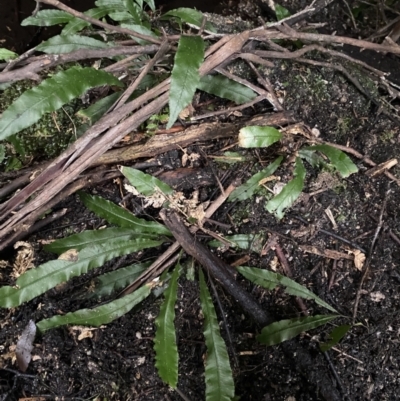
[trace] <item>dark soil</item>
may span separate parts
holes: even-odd
[[[365,174],[369,167],[363,161],[352,157],[360,172],[330,185],[317,170],[306,164],[307,172],[305,195],[279,222],[265,210],[265,198],[261,195],[245,202],[223,205],[212,219],[225,225],[208,225],[209,230],[221,233],[263,233],[267,239],[274,235],[289,261],[294,279],[311,290],[338,310],[344,316],[331,324],[301,336],[299,342],[314,356],[318,354],[318,343],[337,325],[350,323],[363,272],[356,269],[350,260],[335,261],[301,250],[302,245],[347,252],[355,249],[354,244],[365,250],[370,270],[363,285],[354,326],[336,348],[327,352],[327,359],[319,358],[320,369],[329,371],[331,386],[339,392],[342,400],[397,400],[400,386],[400,295],[400,251],[399,186],[384,175],[372,177]],[[181,396],[163,384],[155,369],[153,343],[155,318],[158,314],[161,298],[148,298],[139,307],[110,324],[92,331],[90,337],[78,340],[79,330],[72,327],[51,330],[35,338],[32,361],[25,375],[18,372],[12,353],[19,336],[30,319],[34,321],[96,305],[83,298],[94,278],[101,273],[157,256],[153,251],[145,251],[110,263],[45,294],[15,309],[0,311],[0,401],[21,400],[182,400]],[[264,71],[284,102],[285,109],[292,111],[299,122],[320,131],[322,139],[352,148],[379,164],[400,155],[400,127],[342,76],[331,69],[275,59],[274,67]],[[321,389],[308,381],[306,372],[300,370],[281,346],[265,347],[254,340],[260,329],[241,310],[234,300],[217,286],[217,293],[222,305],[227,324],[221,324],[222,335],[228,343],[237,395],[241,400],[308,401],[321,399]],[[179,353],[179,389],[190,401],[205,400],[204,369],[205,345],[203,336],[198,283],[184,276],[180,279],[176,314],[177,338]],[[208,156],[220,154],[221,150],[235,141],[200,143],[187,149],[188,153],[198,153],[203,155],[194,167],[205,171],[210,179],[200,183],[184,177],[173,184],[189,195],[199,189],[202,199],[212,199],[219,194],[214,175],[229,181],[241,173],[246,179],[276,158],[276,152],[286,153],[301,146],[303,139],[298,135],[293,137],[287,149],[277,147],[242,152],[256,160],[245,167],[238,165],[231,167],[213,162]],[[105,223],[84,208],[76,195],[59,204],[69,212],[57,223],[26,239],[36,250],[36,265],[55,257],[42,250],[43,241],[101,227]],[[356,31],[342,2],[334,2],[312,20],[327,23],[320,31],[355,37],[367,37],[382,25],[375,6],[366,7],[358,17]],[[238,278],[243,286],[257,299],[264,309],[283,319],[300,316],[296,300],[282,291],[267,291]],[[229,263],[249,254],[248,266],[268,268],[275,264],[276,254],[272,248],[264,254],[231,250],[217,255]],[[397,81],[400,69],[398,57],[374,53],[374,60],[351,48],[351,54],[391,74],[389,78]],[[181,168],[183,152],[179,150],[159,157],[162,168],[147,169],[148,174],[156,174]],[[117,203],[122,200],[117,182],[109,182],[87,190]],[[284,183],[292,177],[292,163],[287,163],[276,172]],[[135,200],[130,206],[140,217],[157,216],[157,210],[143,211]],[[312,302],[305,301],[310,314],[326,313]],[[285,5],[293,11],[304,8],[306,2],[294,2]],[[383,209],[382,227],[370,251]],[[326,213],[329,208],[338,226],[333,226]],[[270,112],[267,106],[260,106],[256,114]],[[400,169],[396,165],[390,172],[400,178]],[[350,241],[353,245],[343,243],[328,232]],[[372,84],[365,77],[360,77],[362,85]],[[15,255],[11,250],[7,256],[11,264]],[[9,284],[5,272],[1,284]],[[394,18],[396,14],[386,12],[387,19]],[[373,96],[386,96],[377,89]],[[232,344],[228,341],[227,329],[232,337]],[[398,110],[398,99],[391,103]],[[324,56],[315,55],[317,59],[326,60]],[[185,256],[181,263],[190,263]]]

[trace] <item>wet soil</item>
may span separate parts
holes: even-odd
[[[350,323],[364,270],[358,270],[352,261],[344,259],[336,261],[303,250],[305,245],[348,253],[358,247],[365,251],[370,270],[363,284],[355,323],[343,340],[322,359],[318,359],[322,369],[328,369],[331,383],[344,400],[397,400],[400,386],[400,294],[400,251],[399,186],[384,175],[368,176],[365,161],[351,156],[360,171],[345,179],[337,179],[306,164],[307,172],[304,196],[279,221],[265,210],[267,191],[247,201],[223,205],[213,218],[219,225],[209,224],[207,229],[221,233],[263,233],[266,243],[274,235],[287,258],[295,280],[304,285],[338,310],[343,317],[326,326],[302,335],[299,341],[313,356],[319,354],[318,345],[336,325]],[[94,301],[87,301],[82,295],[87,292],[92,280],[101,273],[158,256],[149,250],[110,263],[12,310],[1,310],[0,353],[0,400],[181,400],[182,396],[162,383],[154,365],[153,339],[161,298],[151,297],[138,307],[114,322],[93,331],[88,338],[78,339],[79,329],[70,327],[51,330],[36,337],[30,365],[25,375],[17,370],[12,352],[19,336],[30,319],[36,320],[96,305]],[[400,128],[343,76],[329,68],[306,65],[294,62],[276,60],[273,67],[264,71],[273,85],[285,108],[293,112],[298,121],[320,132],[321,139],[350,147],[379,164],[400,155]],[[235,301],[217,286],[217,295],[224,310],[216,310],[220,319],[225,316],[228,324],[221,323],[221,332],[228,345],[235,382],[236,395],[242,400],[314,401],[323,399],[319,388],[307,381],[307,372],[301,371],[280,345],[267,347],[254,341],[260,329],[244,314]],[[290,160],[291,153],[305,142],[301,135],[294,135],[286,146],[246,151],[232,147],[253,161],[245,165],[227,166],[213,162],[209,156],[218,155],[229,145],[236,146],[234,140],[192,145],[186,152],[201,155],[194,167],[207,172],[208,181],[198,182],[185,176],[182,164],[183,150],[173,151],[159,157],[161,167],[145,170],[152,175],[179,170],[183,177],[172,183],[189,195],[199,189],[202,199],[214,199],[218,192],[217,175],[223,184],[241,174],[245,180],[283,153]],[[203,319],[199,303],[198,282],[184,275],[180,280],[176,310],[177,342],[180,356],[178,389],[191,401],[205,400],[204,363],[206,349],[202,332]],[[72,196],[57,207],[69,209],[61,220],[26,239],[35,248],[37,265],[55,257],[43,251],[43,241],[103,226],[105,222],[86,210],[77,196]],[[321,32],[340,31],[341,35],[368,37],[380,21],[371,21],[375,8],[366,8],[357,19],[357,32],[343,4],[335,2],[313,20],[326,23]],[[296,301],[281,290],[267,291],[238,277],[240,284],[255,297],[263,308],[282,318],[301,316]],[[250,257],[245,265],[282,271],[273,247],[261,255],[251,251],[215,251],[229,264],[244,256]],[[87,191],[117,203],[122,201],[118,183],[108,182]],[[374,54],[375,62],[396,81],[400,60],[393,56]],[[127,204],[140,217],[157,217],[157,210],[142,210],[140,199]],[[292,178],[293,164],[287,161],[276,173],[284,183]],[[309,314],[325,313],[323,309],[306,300]],[[370,81],[364,81],[377,96],[386,96]],[[266,104],[255,110],[258,114],[272,111]],[[301,8],[297,1],[286,5],[293,11]],[[396,166],[390,172],[400,178],[400,168]],[[9,252],[8,257],[12,264],[15,253]],[[335,223],[326,216],[330,209]],[[189,258],[183,257],[182,264],[190,263]],[[9,282],[4,273],[2,285]],[[391,103],[398,110],[398,99]],[[381,215],[381,230],[376,235]],[[198,240],[209,240],[204,234]]]

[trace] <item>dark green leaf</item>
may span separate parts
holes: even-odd
[[[110,223],[123,227],[128,228],[137,233],[147,233],[163,235],[171,235],[168,229],[163,225],[159,223],[149,221],[135,217],[132,213],[121,207],[116,205],[112,202],[98,196],[89,195],[80,191],[79,196],[84,205],[98,216],[105,219]]]
[[[101,266],[106,262],[116,257],[139,251],[143,249],[157,246],[161,244],[161,241],[152,241],[145,239],[136,239],[128,241],[110,241],[102,245],[94,245],[79,252],[78,260],[74,261],[60,260],[51,261],[29,270],[18,278],[15,287],[5,286],[0,288],[0,307],[9,308],[18,306],[40,295],[59,284],[67,281],[72,278],[83,274],[94,268]]]
[[[239,146],[246,148],[250,148],[267,147],[278,141],[282,139],[282,134],[276,129],[272,127],[264,126],[247,126],[240,129],[238,138]]]
[[[95,103],[88,107],[89,108],[79,110],[76,114],[92,125],[97,121],[105,114],[121,95],[121,92],[116,92],[99,100]]]
[[[242,104],[251,101],[258,95],[249,88],[222,75],[207,75],[202,77],[197,88],[206,92],[222,98],[228,99],[238,104]]]
[[[41,332],[64,325],[68,324],[88,326],[93,326],[97,327],[102,325],[107,324],[129,312],[132,308],[146,298],[151,292],[151,285],[145,285],[134,292],[121,298],[107,304],[91,309],[84,309],[61,316],[55,316],[51,318],[43,320],[37,323],[37,326]]]
[[[90,298],[95,297],[103,297],[108,296],[118,291],[123,289],[133,282],[147,269],[150,264],[150,261],[145,263],[138,263],[127,266],[104,274],[96,278],[96,283],[94,291],[88,295]]]
[[[317,315],[315,316],[310,316],[298,318],[283,320],[273,323],[263,328],[261,333],[257,338],[258,341],[269,346],[278,344],[291,339],[303,332],[310,330],[325,324],[339,316],[337,315]]]
[[[2,163],[4,159],[5,155],[5,146],[2,144],[0,144],[0,163]]]
[[[198,70],[204,59],[204,40],[199,36],[181,36],[178,44],[178,48],[175,56],[174,65],[171,76],[171,86],[169,98],[169,105],[170,111],[167,129],[171,127],[175,122],[179,114],[192,100],[195,92],[200,80],[200,76]]]
[[[36,26],[51,26],[60,24],[67,23],[74,19],[72,15],[64,11],[58,10],[40,10],[35,16],[31,16],[25,19],[21,22],[21,26],[35,25]]]
[[[202,13],[192,8],[180,8],[171,10],[166,13],[162,16],[162,19],[168,19],[171,17],[176,17],[189,24],[199,28],[201,27],[204,16]],[[216,32],[215,28],[214,28],[210,22],[206,22],[205,29],[211,32]]]
[[[120,81],[115,77],[107,72],[88,67],[86,68],[73,67],[69,69],[58,73],[51,78],[44,80],[37,86],[23,93],[8,109],[4,111],[0,120],[0,141],[30,126],[35,123],[46,113],[54,111],[60,108],[65,104],[82,95],[89,89],[95,87],[103,85],[114,85],[121,86]]]
[[[317,154],[315,150],[311,150],[308,148],[303,147],[299,150],[298,155],[300,157],[307,161],[311,166],[317,168],[321,168],[325,166],[326,164],[322,158]]]
[[[138,33],[156,38],[158,38],[158,36],[150,29],[143,25],[123,23],[122,25],[121,23],[121,27],[126,28]],[[133,36],[134,40],[136,41],[140,44],[144,45],[150,42],[147,41],[142,39],[140,39]]]
[[[231,401],[234,396],[234,384],[232,372],[230,365],[229,358],[225,343],[221,336],[218,322],[214,307],[204,277],[202,270],[199,270],[200,284],[200,301],[204,317],[204,334],[207,350],[207,356],[205,364],[206,396],[206,401]]]
[[[50,39],[46,41],[41,43],[36,49],[44,52],[49,54],[53,54],[68,53],[80,49],[102,49],[110,47],[111,43],[106,43],[96,39],[89,37],[78,35],[68,35],[70,36],[58,35],[60,36],[55,36]]]
[[[306,171],[300,158],[298,156],[296,159],[296,165],[294,173],[295,178],[288,182],[285,186],[280,193],[267,202],[266,208],[270,213],[274,213],[277,218],[279,219],[283,218],[284,214],[284,209],[290,207],[300,195],[302,190],[304,186],[304,180]]]
[[[320,348],[322,352],[325,352],[329,350],[334,346],[339,343],[339,342],[347,333],[350,330],[351,326],[349,325],[342,325],[333,329],[331,333],[329,335],[329,341],[320,344]]]
[[[267,167],[261,171],[252,176],[248,181],[235,189],[230,195],[228,199],[230,202],[238,200],[245,200],[251,198],[253,194],[257,192],[260,186],[259,184],[261,180],[268,177],[273,174],[280,165],[284,157],[280,156],[272,163]]]
[[[11,51],[4,48],[0,48],[0,60],[6,60],[6,61],[17,57],[19,55]]]
[[[285,7],[284,7],[276,3],[275,4],[275,11],[278,22],[279,21],[292,15],[291,14]]]
[[[307,150],[316,150],[326,155],[329,159],[332,165],[336,168],[343,178],[347,177],[354,173],[358,172],[358,168],[356,166],[348,156],[343,152],[335,147],[324,144],[320,144],[304,148]]]
[[[97,7],[113,7],[111,8],[115,11],[122,11],[126,10],[126,1],[124,0],[98,0],[94,2]]]
[[[299,284],[293,280],[285,276],[267,270],[243,266],[238,266],[237,269],[242,275],[252,282],[270,290],[274,289],[280,285],[285,287],[285,291],[287,294],[300,297],[304,299],[311,299],[321,306],[325,307],[332,312],[337,313],[335,309],[312,292],[305,287]]]
[[[61,254],[70,249],[80,250],[95,243],[100,245],[111,240],[125,241],[134,239],[139,237],[154,240],[159,240],[154,234],[146,234],[142,232],[133,230],[132,228],[107,228],[100,230],[87,230],[53,242],[44,246],[44,249],[49,252],[52,252],[57,254]]]
[[[175,268],[168,287],[164,293],[165,298],[160,308],[160,312],[155,321],[156,327],[156,333],[154,339],[154,349],[156,353],[156,363],[155,365],[162,380],[172,388],[176,388],[178,379],[178,353],[176,341],[176,333],[174,321],[175,317],[175,305],[177,297],[178,280],[181,268],[179,263]]]
[[[127,178],[131,185],[135,187],[138,192],[146,196],[150,196],[154,194],[158,191],[160,191],[165,195],[172,195],[174,191],[171,187],[155,177],[144,173],[139,170],[128,167],[121,167],[120,169],[123,175]]]

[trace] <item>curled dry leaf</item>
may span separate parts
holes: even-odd
[[[363,253],[359,250],[353,250],[352,252],[354,255],[354,263],[357,270],[361,271],[362,269],[366,258],[364,253]]]
[[[19,241],[14,245],[14,249],[19,249],[13,265],[13,272],[11,273],[12,277],[17,278],[28,270],[34,267],[33,261],[35,256],[34,255],[34,250],[31,244],[27,242]]]
[[[30,320],[23,332],[18,342],[15,350],[17,363],[18,367],[22,372],[26,371],[31,360],[32,355],[31,354],[33,347],[33,343],[36,333],[36,326],[34,322]]]

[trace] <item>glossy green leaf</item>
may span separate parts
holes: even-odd
[[[139,251],[146,248],[154,247],[160,245],[163,241],[153,241],[145,239],[137,239],[128,241],[110,241],[102,245],[94,245],[79,252],[77,261],[56,260],[45,263],[33,269],[28,270],[17,279],[15,287],[7,286],[0,287],[0,307],[9,308],[18,306],[40,295],[59,284],[67,281],[72,278],[83,274],[94,268],[101,266],[106,262],[116,257]]]
[[[257,95],[256,93],[246,86],[241,84],[226,77],[221,75],[207,75],[202,77],[198,86],[198,89],[202,90],[210,94],[223,98],[228,99],[238,104],[242,104],[250,101],[254,99]]]
[[[58,10],[40,10],[35,16],[31,16],[25,19],[21,22],[21,26],[27,26],[31,25],[38,26],[50,26],[67,23],[71,21],[74,17],[70,14],[64,11]]]
[[[16,58],[19,55],[9,50],[4,48],[0,48],[0,60],[7,60],[5,61]]]
[[[159,240],[153,233],[148,234],[138,231],[133,230],[130,228],[105,228],[107,229],[95,230],[89,230],[78,233],[65,238],[60,239],[44,246],[44,249],[49,252],[52,252],[57,254],[61,254],[70,249],[80,250],[88,246],[98,244],[100,245],[108,241],[114,240],[123,241],[131,240],[139,237],[154,240]]]
[[[156,361],[155,365],[162,380],[172,388],[176,388],[178,379],[178,353],[176,339],[176,333],[174,321],[175,317],[175,305],[177,297],[178,280],[181,268],[179,263],[175,268],[168,286],[164,293],[165,298],[160,308],[159,314],[155,321],[156,327],[156,332],[154,340],[154,349],[156,353]]]
[[[177,50],[174,61],[174,65],[171,76],[171,86],[169,98],[169,105],[170,111],[167,129],[171,127],[175,122],[179,114],[192,100],[200,80],[199,69],[204,59],[204,49],[205,45],[203,39],[199,36],[181,36],[179,41]]]
[[[331,333],[329,335],[329,339],[327,342],[323,343],[320,344],[320,348],[322,352],[325,352],[329,350],[334,346],[339,343],[341,339],[345,336],[350,329],[352,327],[349,325],[342,325],[333,329]]]
[[[121,298],[107,304],[91,309],[84,309],[61,316],[55,316],[51,318],[42,320],[36,324],[41,332],[64,325],[69,324],[84,326],[93,326],[97,327],[104,324],[107,324],[115,320],[129,312],[133,307],[145,299],[151,292],[151,285],[145,285],[134,292]]]
[[[358,172],[358,168],[346,154],[340,150],[332,146],[324,144],[316,145],[310,147],[306,147],[305,149],[318,151],[326,155],[329,159],[331,164],[336,168],[343,178],[347,177],[354,173]]]
[[[67,36],[72,35],[80,31],[86,27],[91,25],[90,23],[78,18],[73,18],[63,29],[61,33],[62,35]],[[111,5],[109,5],[96,8],[90,9],[84,12],[85,15],[96,19],[100,19],[105,16],[110,12],[114,10]]]
[[[176,17],[180,19],[187,24],[192,25],[199,28],[201,27],[204,16],[202,13],[192,8],[180,8],[171,10],[166,13],[162,16],[162,19],[168,19],[171,17]],[[217,32],[213,26],[210,22],[206,22],[205,29],[211,32]]]
[[[91,298],[94,297],[105,297],[110,295],[125,288],[139,277],[149,266],[151,262],[146,262],[144,263],[138,263],[127,266],[104,274],[96,278],[96,282],[95,287],[93,292],[87,295]]]
[[[274,162],[269,165],[264,169],[254,175],[248,180],[243,184],[236,188],[230,195],[228,199],[230,202],[238,200],[242,201],[251,198],[259,190],[260,186],[259,184],[261,180],[268,177],[273,174],[280,165],[284,157],[280,156]]]
[[[117,22],[136,22],[138,21],[134,21],[133,16],[127,11],[117,11],[115,12],[109,13],[110,18]]]
[[[121,92],[116,92],[99,100],[95,103],[88,107],[89,108],[79,110],[76,115],[82,118],[86,121],[91,125],[98,121],[110,108],[117,100],[121,96]]]
[[[274,289],[278,286],[284,286],[287,294],[300,297],[304,299],[311,299],[321,306],[326,308],[332,312],[337,313],[335,309],[312,292],[305,287],[285,276],[267,270],[243,266],[238,266],[237,269],[242,275],[252,282],[270,290]]]
[[[277,218],[279,219],[283,218],[284,214],[284,210],[292,205],[300,195],[302,190],[304,186],[304,182],[306,171],[300,158],[296,158],[296,165],[294,173],[295,178],[290,181],[283,187],[282,191],[266,203],[266,208],[270,213],[274,213]]]
[[[49,54],[54,54],[67,53],[71,52],[75,50],[84,49],[104,49],[110,47],[111,43],[106,43],[102,41],[89,37],[74,34],[69,36],[61,35],[55,36],[46,41],[42,42],[39,46],[36,47],[37,50]]]
[[[283,320],[273,323],[263,328],[260,335],[256,336],[258,341],[268,346],[275,345],[291,339],[302,333],[325,324],[339,316],[340,315],[318,315],[314,316],[309,316],[298,318]]]
[[[103,85],[113,85],[122,86],[121,82],[115,77],[107,72],[88,67],[87,68],[73,67],[65,71],[61,71],[52,77],[41,82],[38,86],[26,91],[4,111],[0,119],[0,141],[30,126],[35,123],[46,113],[54,111],[60,108],[65,104],[82,95],[91,88]]]
[[[83,192],[79,192],[79,196],[84,205],[98,216],[108,221],[109,223],[117,225],[121,227],[128,228],[137,233],[149,233],[163,235],[171,235],[169,230],[163,225],[159,223],[142,219],[135,217],[132,213],[121,207],[101,197],[87,194]]]
[[[154,194],[159,191],[166,195],[172,195],[174,191],[171,187],[155,177],[148,174],[146,174],[139,170],[128,167],[121,167],[120,169],[123,175],[127,178],[131,185],[135,187],[138,192],[146,196],[150,196]]]
[[[220,334],[220,330],[216,314],[204,277],[202,270],[199,270],[200,284],[200,300],[201,306],[204,316],[204,334],[207,350],[207,355],[205,363],[206,399],[206,401],[231,401],[234,396],[234,383],[227,349],[224,341]]]
[[[223,238],[231,244],[231,247],[233,247],[249,251],[260,253],[262,250],[265,240],[264,236],[261,234],[235,234],[237,235],[224,236]],[[218,240],[212,240],[208,242],[208,246],[217,247],[225,246],[225,244]]]
[[[240,129],[238,137],[239,146],[246,148],[250,148],[267,147],[278,141],[282,139],[282,134],[276,129],[272,127],[264,126],[247,126]]]
[[[275,11],[278,22],[279,21],[290,16],[291,16],[291,14],[289,10],[282,6],[277,3],[275,3]]]

